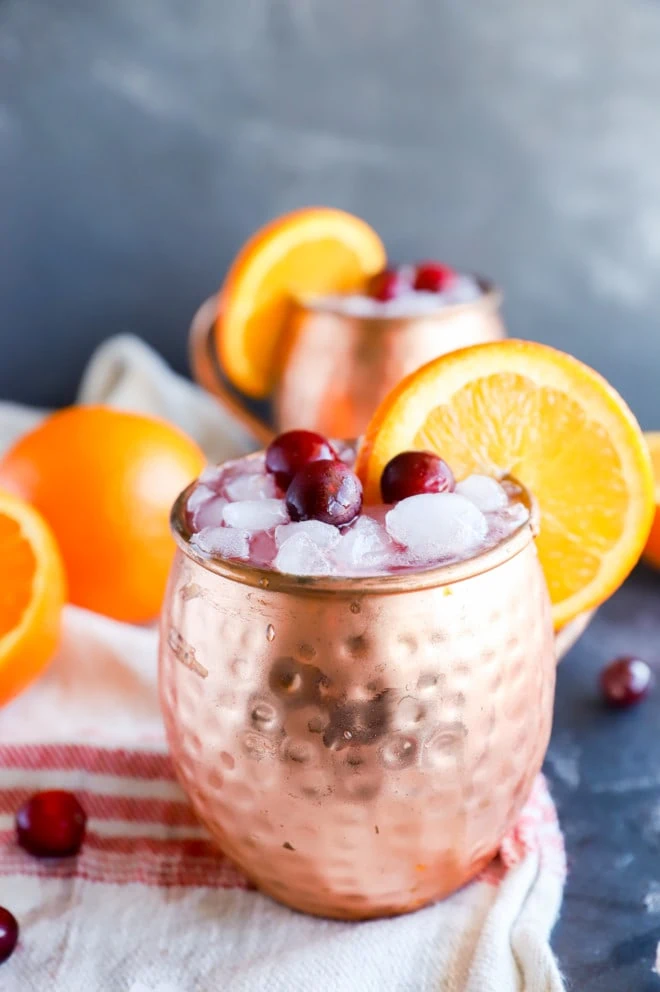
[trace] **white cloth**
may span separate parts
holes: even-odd
[[[156,693],[156,631],[122,624],[68,606],[63,644],[47,675],[0,713],[0,903],[13,910],[21,926],[20,946],[0,971],[0,989],[10,992],[214,992],[488,992],[561,992],[563,984],[548,941],[560,907],[565,870],[563,844],[552,803],[541,777],[515,829],[504,841],[500,857],[478,880],[443,902],[404,917],[355,924],[319,920],[294,913],[253,891],[235,868],[213,851],[174,780],[165,749]],[[80,398],[86,402],[104,402],[167,416],[197,438],[213,459],[239,453],[252,444],[206,394],[174,374],[144,343],[123,335],[101,347],[83,378]],[[13,841],[13,810],[33,790],[48,787],[75,788],[89,815],[87,840],[77,860],[50,864],[31,859]],[[40,413],[4,403],[0,407],[0,442],[4,444],[38,420]]]

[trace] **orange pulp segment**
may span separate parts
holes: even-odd
[[[61,613],[65,598],[65,580],[62,559],[51,530],[38,512],[24,501],[0,490],[0,706],[15,696],[40,674],[54,654],[59,638]]]

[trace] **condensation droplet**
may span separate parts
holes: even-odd
[[[346,730],[345,732],[344,730],[343,736],[345,740],[351,740],[353,735],[350,731]]]
[[[266,631],[266,637],[268,642],[272,642],[275,637],[275,629],[272,624],[268,624]]]
[[[358,615],[361,611],[361,608],[360,604],[356,601],[350,603],[350,609],[351,613]]]
[[[417,744],[414,738],[399,736],[391,738],[383,744],[381,751],[381,761],[387,767],[393,769],[402,769],[410,766],[415,760],[417,752]]]
[[[272,725],[276,719],[276,710],[270,703],[262,702],[254,706],[251,713],[251,719],[254,725],[264,729]]]
[[[259,580],[259,584],[261,588],[266,589],[268,588],[270,583],[268,578],[267,577],[263,577]]]

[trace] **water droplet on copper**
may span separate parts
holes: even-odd
[[[350,604],[350,610],[353,614],[358,615],[361,611],[361,607],[359,603],[355,601]]]
[[[275,637],[275,629],[272,624],[268,624],[266,631],[266,637],[268,642],[272,642]]]
[[[272,725],[275,721],[277,715],[275,709],[270,703],[264,702],[259,702],[253,708],[251,714],[251,721],[258,727],[264,729]]]
[[[263,577],[259,580],[259,584],[261,588],[266,589],[268,588],[270,583],[268,578],[267,577]]]
[[[344,730],[343,736],[345,740],[351,740],[353,735],[350,731],[346,730],[345,732]]]
[[[382,746],[380,754],[382,763],[387,767],[395,770],[408,767],[415,762],[417,751],[417,744],[414,738],[409,737],[397,736],[389,739]]]

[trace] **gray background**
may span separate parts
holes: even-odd
[[[197,302],[216,288],[241,241],[267,218],[301,204],[326,203],[357,211],[378,227],[395,259],[436,255],[493,276],[507,292],[506,314],[511,332],[552,342],[593,363],[623,391],[646,426],[660,427],[660,0],[330,0],[0,0],[0,395],[50,405],[71,399],[82,367],[96,343],[115,331],[133,330],[153,342],[176,367],[184,369],[186,327]],[[660,934],[658,909],[660,821],[657,733],[660,692],[640,712],[612,715],[597,702],[596,675],[609,655],[636,650],[659,666],[658,576],[642,571],[609,603],[560,669],[555,728],[546,766],[565,830],[571,871],[554,943],[573,990],[584,992],[653,992],[660,984],[651,971]]]
[[[133,330],[155,344],[176,367],[184,369],[186,325],[196,304],[218,285],[233,253],[253,229],[278,212],[303,204],[328,202],[360,213],[380,230],[393,258],[408,259],[434,254],[493,276],[507,293],[506,314],[512,333],[553,342],[594,364],[622,390],[646,426],[660,426],[657,379],[660,362],[660,4],[657,0],[469,0],[112,0],[0,0],[0,284],[2,352],[0,395],[48,404],[71,400],[82,366],[96,343],[114,331]]]

